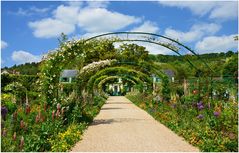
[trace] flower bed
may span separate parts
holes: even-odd
[[[83,110],[81,107],[77,107],[77,104],[67,104],[73,106],[61,106],[58,102],[57,106],[52,106],[44,104],[40,105],[34,105],[30,107],[29,105],[23,106],[18,106],[16,110],[12,114],[9,110],[6,105],[1,107],[2,118],[2,122],[1,150],[5,152],[34,151],[34,152],[41,151],[39,152],[48,151],[66,151],[70,149],[80,138],[82,133],[87,126],[99,112],[101,107],[104,103],[106,99],[99,97],[94,97],[94,105],[86,104]]]
[[[215,106],[213,107],[202,102],[193,102],[185,104],[175,103],[155,102],[152,96],[147,95],[138,93],[132,93],[127,95],[128,100],[129,99],[141,108],[145,110],[157,120],[168,127],[179,135],[183,137],[191,144],[200,148],[201,151],[213,152],[217,152],[238,151],[238,113],[237,104],[232,102],[225,103],[221,102],[216,102]]]

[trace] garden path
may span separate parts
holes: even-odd
[[[100,112],[94,120],[93,122],[84,133],[83,139],[76,144],[72,149],[73,152],[102,152],[100,151],[109,152],[140,152],[144,151],[151,152],[157,151],[160,152],[187,151],[195,152],[199,150],[186,142],[180,137],[163,125],[157,121],[143,110],[139,108],[126,98],[122,96],[115,96],[113,97],[109,97],[106,103],[102,108]]]

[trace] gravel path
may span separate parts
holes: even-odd
[[[198,152],[199,150],[186,142],[180,137],[167,128],[163,125],[157,121],[144,111],[139,108],[126,98],[122,96],[109,97],[106,103],[102,108],[100,112],[93,122],[84,133],[83,139],[76,144],[72,149],[73,152],[104,152],[140,152],[144,151],[151,152],[157,151],[158,152],[188,151],[193,152]]]

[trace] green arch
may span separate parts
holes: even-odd
[[[92,91],[93,83],[94,85],[94,80],[103,75],[107,75],[106,74],[115,72],[120,73],[129,73],[129,75],[138,75],[140,79],[141,79],[150,84],[152,84],[152,82],[151,78],[147,75],[139,71],[133,70],[135,69],[130,69],[123,67],[109,67],[111,68],[106,68],[102,70],[97,72],[96,74],[91,77],[87,83],[87,87],[88,91]]]
[[[144,82],[140,80],[140,79],[136,77],[123,74],[122,75],[119,74],[115,75],[104,75],[98,78],[94,81],[93,88],[93,90],[96,85],[98,90],[99,89],[98,86],[101,81],[105,79],[110,77],[115,78],[129,79],[133,81],[134,83],[143,84]]]
[[[102,92],[102,86],[108,81],[113,79],[122,78],[122,79],[132,83],[132,84],[136,84],[136,82],[131,79],[127,78],[128,77],[123,78],[119,76],[109,76],[101,80],[100,81],[98,85],[97,84],[98,91],[99,93],[101,89]]]

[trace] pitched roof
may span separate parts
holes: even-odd
[[[78,70],[63,70],[61,73],[61,77],[76,77],[78,73]]]

